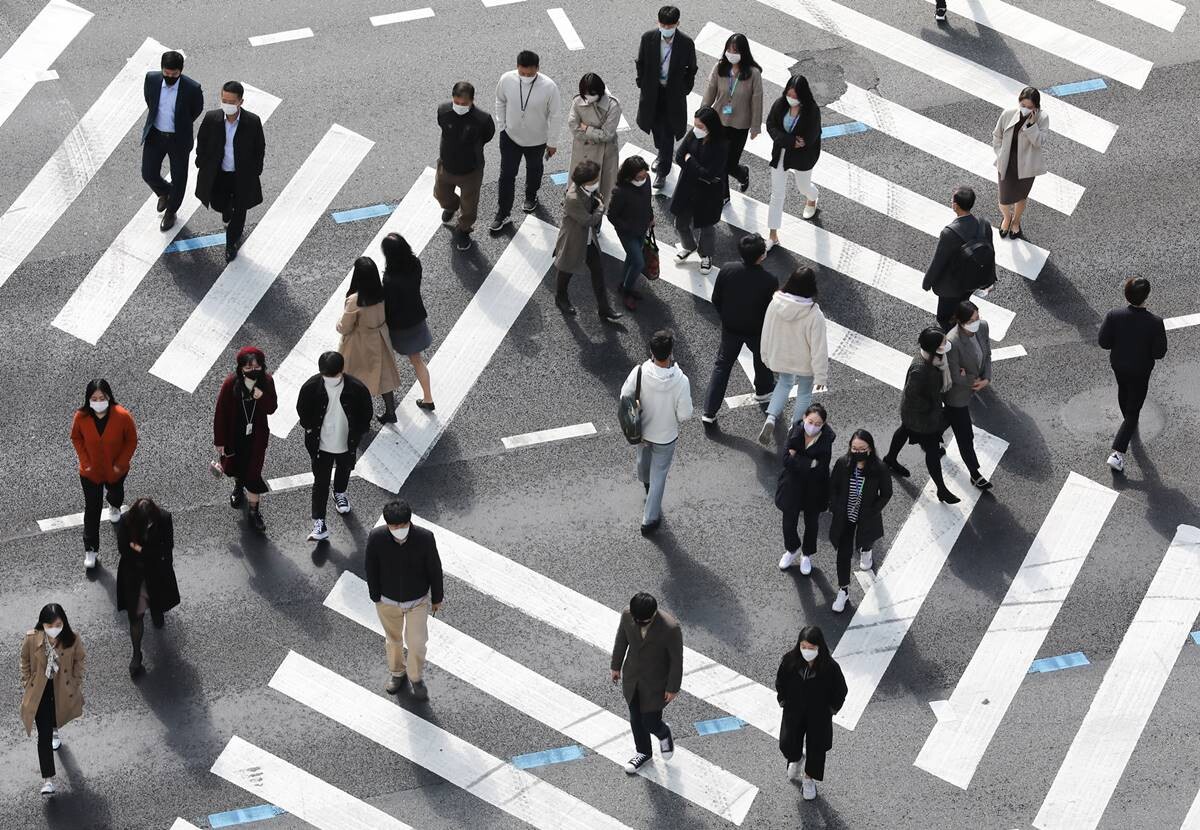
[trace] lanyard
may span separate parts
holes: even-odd
[[[665,77],[668,71],[668,65],[673,49],[673,43],[666,46],[665,53],[660,63],[660,73]]]
[[[735,72],[735,69],[731,67],[729,85],[729,91],[728,93],[731,100],[732,100],[735,90],[741,77]]]
[[[243,413],[246,418],[247,425],[252,425],[254,416],[256,411],[257,401],[256,399],[252,399],[252,406],[248,413],[245,407],[246,398],[241,396],[240,401]]]
[[[532,97],[532,91],[537,79],[536,74],[531,82],[528,95],[522,98],[521,89],[523,85],[520,80],[520,76],[518,74],[518,93],[521,112],[524,113]]]

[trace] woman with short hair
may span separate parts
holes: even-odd
[[[1050,117],[1040,108],[1040,93],[1036,88],[1026,87],[1018,94],[1018,106],[1002,111],[993,132],[993,148],[995,152],[999,183],[999,205],[1003,218],[998,234],[1003,238],[1023,239],[1021,220],[1036,176],[1048,172],[1044,155],[1044,144],[1050,131]]]
[[[582,161],[594,161],[600,166],[600,182],[598,195],[605,204],[609,203],[619,164],[617,137],[622,111],[620,101],[609,93],[602,78],[595,73],[589,72],[581,77],[577,95],[573,98],[568,118],[568,129],[572,137],[572,149],[569,167],[573,170]]]
[[[562,218],[554,250],[554,266],[557,270],[555,304],[564,315],[572,317],[578,313],[568,297],[568,287],[571,277],[576,274],[589,273],[600,319],[605,322],[615,322],[623,316],[612,309],[605,289],[602,259],[598,239],[599,228],[603,218],[605,205],[599,194],[601,170],[597,162],[588,160],[579,163],[573,170],[564,201]]]

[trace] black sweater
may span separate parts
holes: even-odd
[[[1107,312],[1099,331],[1098,342],[1102,348],[1110,351],[1110,363],[1115,372],[1135,374],[1147,374],[1152,371],[1155,361],[1165,357],[1167,350],[1167,340],[1163,319],[1144,308],[1132,306]]]
[[[615,186],[607,211],[607,218],[620,235],[644,235],[649,229],[653,216],[649,183],[640,186],[630,182]]]
[[[419,599],[429,591],[433,605],[443,602],[443,571],[433,532],[411,524],[410,531],[404,543],[396,542],[387,526],[376,527],[369,533],[365,555],[365,566],[370,597],[373,602],[379,602],[382,595],[398,602],[407,602]]]
[[[427,314],[421,294],[422,268],[420,260],[414,256],[405,270],[386,269],[382,276],[386,321],[390,330],[397,331],[408,329],[427,319]]]
[[[760,337],[766,312],[774,294],[779,288],[777,279],[759,265],[745,265],[738,262],[721,266],[714,285],[711,301],[719,313],[723,328],[737,334]]]
[[[492,116],[475,106],[465,115],[458,115],[453,111],[451,102],[438,106],[437,122],[441,132],[439,159],[445,171],[454,175],[463,175],[475,172],[484,166],[483,146],[491,141],[495,133],[495,124]]]

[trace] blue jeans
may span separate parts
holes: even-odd
[[[644,235],[619,233],[618,235],[626,254],[622,277],[621,289],[624,293],[632,290],[638,276],[645,269],[645,262],[643,248]]]
[[[811,403],[814,380],[813,376],[797,375],[780,373],[767,408],[767,415],[775,420],[782,414],[787,402],[792,385],[797,385],[797,392],[792,420],[793,424],[799,423],[803,418],[804,412]]]
[[[637,471],[639,480],[649,486],[644,509],[643,524],[649,524],[661,518],[662,513],[661,508],[667,474],[671,464],[678,439],[669,443],[663,444],[644,442],[638,446]]]

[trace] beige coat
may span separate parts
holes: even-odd
[[[729,93],[730,78],[718,76],[718,63],[712,68],[702,100],[702,106],[711,106],[718,114],[723,125],[736,129],[749,129],[753,131],[761,131],[763,120],[763,88],[760,70],[752,67],[750,78],[737,80],[731,100]],[[732,116],[723,115],[723,108],[732,102],[733,106]]]
[[[84,701],[82,687],[86,654],[80,637],[76,634],[75,643],[69,648],[63,648],[61,644],[54,646],[58,654],[59,670],[54,677],[54,692],[56,715],[56,726],[60,727],[82,715]],[[47,659],[44,647],[46,636],[44,632],[36,629],[27,632],[22,645],[20,656],[20,671],[23,694],[20,710],[20,716],[28,734],[32,733],[35,716],[47,683],[46,673]]]
[[[345,371],[362,381],[373,396],[400,389],[401,381],[388,335],[384,302],[380,302],[370,306],[358,307],[356,293],[346,297],[344,311],[336,327],[337,332],[342,335],[339,351],[345,359]]]
[[[573,140],[569,173],[581,162],[590,159],[601,167],[600,187],[597,192],[607,206],[620,162],[618,153],[617,134],[622,111],[619,100],[606,93],[595,104],[586,104],[578,94],[573,100],[568,119],[568,128]],[[586,128],[582,131],[578,129],[581,125]]]
[[[1031,178],[1046,173],[1047,169],[1044,156],[1044,144],[1050,132],[1050,117],[1044,110],[1040,110],[1036,121],[1020,130],[1017,140],[1017,170],[1019,179]],[[1011,132],[1022,119],[1019,107],[1003,111],[998,120],[993,133],[993,147],[996,154],[996,168],[1001,177],[1006,173],[1012,140]]]
[[[563,214],[554,251],[555,255],[554,266],[559,271],[570,274],[588,274],[586,256],[590,230],[598,233],[604,214],[604,205],[571,182],[564,201]]]

